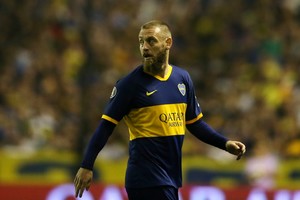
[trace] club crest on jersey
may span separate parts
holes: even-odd
[[[186,88],[185,84],[181,83],[182,84],[178,84],[178,88],[180,92],[184,97],[186,93]]]
[[[111,93],[110,98],[111,99],[115,96],[117,92],[117,88],[115,87],[113,87],[113,89]]]

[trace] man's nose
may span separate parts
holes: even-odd
[[[144,50],[148,50],[149,48],[149,46],[147,42],[145,42],[144,44],[143,42],[142,49]]]

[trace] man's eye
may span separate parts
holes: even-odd
[[[149,45],[151,45],[151,46],[155,44],[155,40],[151,39],[152,40],[148,40]]]

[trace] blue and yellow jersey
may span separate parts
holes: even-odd
[[[187,71],[175,66],[170,65],[167,75],[163,78],[145,73],[142,66],[139,66],[125,77],[117,82],[112,92],[109,103],[106,108],[102,118],[116,124],[124,118],[126,124],[129,130],[129,157],[126,175],[126,187],[136,188],[143,187],[150,187],[162,185],[170,185],[178,188],[182,186],[181,165],[181,152],[185,131],[185,125],[196,121],[202,117],[201,109],[197,101],[191,79]]]

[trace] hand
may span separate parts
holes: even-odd
[[[75,197],[82,197],[84,190],[88,190],[91,184],[93,176],[93,171],[88,169],[80,168],[79,169],[76,175],[74,180],[75,192]]]
[[[238,141],[234,141],[230,140],[226,142],[226,150],[230,153],[234,155],[238,155],[237,156],[236,160],[238,160],[245,154],[246,150],[246,146],[242,143]]]

